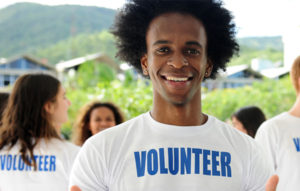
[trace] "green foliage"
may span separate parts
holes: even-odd
[[[130,83],[122,82],[118,80],[114,80],[112,81],[100,82],[95,86],[91,86],[87,87],[83,90],[78,88],[75,89],[67,88],[67,97],[71,100],[72,104],[69,111],[69,121],[62,129],[63,134],[68,138],[69,138],[77,115],[80,108],[89,102],[93,100],[108,101],[112,102],[119,106],[124,115],[127,120],[146,112],[151,109],[152,101],[152,89],[151,85],[148,81],[140,80],[135,80]]]
[[[279,62],[283,63],[283,52],[281,51],[276,50],[272,49],[267,49],[263,50],[253,49],[245,46],[241,46],[243,47],[240,47],[240,51],[239,56],[234,56],[230,62],[229,65],[233,66],[234,65],[243,65],[245,64],[250,65],[252,59],[257,58],[269,60],[273,62],[274,63]]]
[[[251,49],[260,50],[272,49],[278,51],[283,51],[283,46],[282,37],[280,36],[275,36],[273,37],[247,37],[238,39],[238,42],[241,47],[245,47],[245,46]]]
[[[103,32],[92,34],[81,34],[77,36],[63,40],[44,49],[38,50],[33,54],[40,58],[47,58],[50,64],[55,64],[63,60],[67,60],[89,54],[98,52],[102,52],[114,59],[116,53],[115,40],[112,34],[107,31],[101,31]]]
[[[252,59],[257,58],[269,60],[273,62],[274,63],[279,62],[283,63],[283,45],[282,38],[280,37],[244,37],[246,38],[242,38],[238,39],[238,40],[240,47],[240,51],[238,56],[232,57],[234,58],[230,61],[229,65],[233,66],[234,65],[243,65],[245,64],[250,65]]]
[[[266,79],[259,83],[254,83],[253,86],[249,86],[233,89],[216,90],[211,92],[207,92],[203,88],[202,111],[205,113],[215,116],[221,120],[227,121],[234,112],[241,107],[252,105],[260,107],[268,118],[272,117],[290,109],[296,98],[294,90],[288,77],[284,78],[279,80],[268,80]],[[133,80],[129,83],[125,81],[114,80],[112,81],[100,82],[95,86],[87,87],[83,90],[78,88],[67,88],[67,97],[71,100],[72,104],[69,113],[70,118],[69,123],[63,127],[63,132],[68,138],[72,130],[72,126],[81,107],[90,101],[97,99],[103,101],[111,101],[120,107],[128,120],[142,113],[149,111],[152,105],[152,89],[151,82],[143,80]]]
[[[116,11],[111,9],[73,5],[55,6],[47,6],[31,3],[19,3],[0,10],[0,57],[10,57],[19,54],[30,54],[37,58],[47,59],[49,64],[55,64],[63,60],[68,60],[76,57],[80,57],[91,53],[102,52],[114,59],[116,52],[115,41],[113,37],[107,30],[111,27]],[[250,64],[253,58],[259,58],[268,59],[274,62],[283,61],[283,45],[281,37],[248,37],[238,39],[241,49],[239,57],[234,57],[228,65],[233,65]]]
[[[202,101],[203,111],[205,113],[215,116],[224,121],[230,118],[233,113],[238,109],[245,106],[254,105],[260,107],[268,118],[275,116],[282,112],[289,110],[295,101],[296,97],[294,90],[288,77],[278,80],[265,80],[259,83],[254,83],[253,86],[247,86],[239,88],[233,89],[216,90],[211,92],[206,93]]]
[[[76,83],[76,87],[81,89],[85,89],[87,87],[92,87],[96,86],[99,82],[108,82],[113,81],[116,77],[115,71],[110,67],[108,65],[95,62],[91,61],[89,61],[80,65],[80,66],[76,74],[73,84]]]
[[[116,11],[111,9],[73,5],[52,6],[48,6],[32,3],[18,3],[0,10],[0,57],[9,57],[18,54],[31,53],[49,46],[60,41],[79,34],[89,34],[102,31],[109,28],[113,21]]]

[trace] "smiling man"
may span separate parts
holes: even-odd
[[[140,72],[151,79],[153,87],[153,105],[152,110],[113,128],[104,131],[94,136],[86,142],[77,158],[72,171],[70,186],[76,185],[84,191],[100,190],[119,191],[125,190],[132,191],[147,191],[168,190],[173,191],[192,190],[259,191],[265,190],[265,185],[272,172],[271,168],[263,156],[261,148],[250,138],[212,116],[202,113],[201,84],[205,78],[214,78],[218,71],[225,68],[226,64],[238,49],[235,37],[235,29],[230,12],[223,8],[222,3],[218,1],[206,0],[131,0],[123,8],[116,19],[113,32],[117,39],[119,51],[118,56],[125,61],[131,64]]]

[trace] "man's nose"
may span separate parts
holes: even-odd
[[[177,53],[178,54],[174,54],[169,57],[167,61],[167,64],[173,66],[175,68],[181,68],[188,65],[188,62],[186,58],[181,54]]]

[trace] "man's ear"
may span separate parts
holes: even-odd
[[[205,78],[208,78],[211,74],[213,68],[213,64],[211,60],[209,59],[208,58],[205,72]]]
[[[50,101],[49,101],[44,104],[44,108],[47,113],[52,114],[54,113],[54,103],[53,103]]]
[[[141,65],[143,73],[143,75],[148,76],[149,75],[148,68],[148,61],[147,54],[144,54],[140,60]]]
[[[297,92],[298,95],[300,95],[300,77],[298,77],[298,82],[297,80],[298,86],[298,91],[296,87],[295,88]]]

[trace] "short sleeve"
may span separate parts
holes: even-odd
[[[267,181],[274,173],[274,171],[261,146],[255,142],[255,146],[252,150],[250,163],[248,175],[246,179],[247,183],[246,188],[245,190],[250,191],[265,191],[265,186]]]
[[[80,151],[76,158],[72,169],[71,172],[69,185],[69,189],[71,188],[70,187],[75,185],[79,187],[82,191],[108,191],[107,187],[105,183],[105,177],[107,177],[107,172],[104,158],[101,155],[98,148],[96,150],[96,147],[88,140],[83,146]]]
[[[267,121],[267,124],[266,122],[261,125],[258,130],[256,134],[255,139],[262,147],[265,154],[271,164],[274,169],[276,169],[277,165],[276,158],[275,154],[277,149],[275,148],[277,147],[276,134],[274,131],[275,128],[273,124],[271,121]]]

